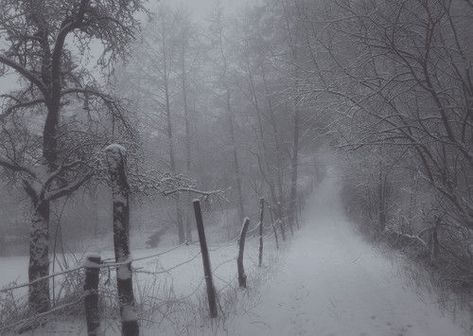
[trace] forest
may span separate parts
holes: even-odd
[[[61,335],[64,324],[79,335],[99,335],[88,318],[102,310],[101,323],[105,335],[156,335],[240,335],[222,331],[232,316],[266,285],[286,253],[290,254],[310,225],[321,225],[323,212],[338,201],[327,184],[338,190],[341,207],[323,224],[343,213],[362,245],[410,265],[409,275],[420,289],[427,283],[447,298],[438,308],[471,316],[465,328],[471,332],[473,305],[473,18],[473,0],[262,0],[230,5],[228,1],[203,1],[105,0],[0,0],[0,268],[0,334]],[[215,288],[222,282],[227,290],[217,291],[219,322],[211,323],[206,310],[211,276],[202,274],[201,256],[207,270],[199,223],[203,217],[210,253],[214,270],[222,265],[223,275],[214,272]],[[96,261],[99,290],[86,292],[84,312],[83,280],[95,274],[90,260]],[[179,299],[181,277],[196,285],[191,298]],[[171,275],[171,271],[194,260],[197,267]],[[248,278],[248,295],[238,291],[243,276]],[[161,253],[176,248],[179,255],[160,260]],[[247,241],[247,274],[242,270],[246,234]],[[134,263],[154,256],[157,261],[151,266]],[[205,3],[209,10],[198,16],[194,10]],[[306,243],[318,249],[324,238]],[[226,264],[226,258],[236,263],[238,251],[238,269]],[[435,335],[404,331],[398,335]],[[327,205],[314,205],[313,198],[325,200]],[[310,268],[311,259],[295,261]],[[96,299],[99,308],[90,313]],[[343,245],[343,238],[330,249]]]

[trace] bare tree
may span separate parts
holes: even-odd
[[[228,124],[229,136],[231,144],[232,162],[233,163],[234,175],[237,190],[239,223],[242,221],[245,215],[241,170],[237,144],[235,118],[232,102],[232,91],[231,82],[230,63],[226,48],[224,15],[223,10],[220,6],[217,6],[214,17],[212,17],[210,31],[211,29],[211,40],[216,52],[219,66],[218,83],[215,85],[222,91]]]
[[[121,122],[125,121],[122,108],[113,97],[102,90],[84,64],[78,61],[76,54],[86,54],[92,41],[101,42],[103,53],[98,59],[100,64],[106,67],[117,57],[125,53],[127,44],[132,38],[137,25],[134,14],[142,9],[140,0],[118,1],[92,1],[88,0],[39,2],[30,0],[1,0],[0,5],[0,39],[3,47],[0,52],[0,73],[14,72],[18,79],[21,88],[0,96],[4,107],[0,116],[2,145],[0,157],[0,165],[22,184],[32,203],[33,209],[30,245],[29,280],[33,281],[49,274],[49,230],[50,202],[72,193],[89,180],[93,173],[90,150],[95,141],[88,131],[105,119],[102,114],[91,115],[103,105],[109,110],[109,118]],[[29,296],[30,307],[37,311],[46,311],[49,306],[49,282],[45,280],[31,285]],[[72,133],[74,116],[80,111],[84,114],[77,117],[85,121],[81,126],[84,136],[77,136],[82,132]],[[76,107],[79,100],[83,103],[83,109]]]

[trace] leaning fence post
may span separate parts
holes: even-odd
[[[264,198],[261,198],[260,201],[260,212],[259,231],[259,249],[258,262],[258,266],[260,267],[262,266],[263,250],[263,230],[264,210],[264,206],[265,202]]]
[[[206,282],[210,313],[210,317],[213,318],[217,317],[216,295],[212,277],[211,268],[208,250],[203,223],[200,201],[197,199],[193,201],[193,205],[195,214],[196,222],[200,244],[201,251],[203,263],[204,273],[205,278]]]
[[[240,289],[241,288],[246,288],[247,286],[246,281],[247,277],[244,271],[243,259],[244,255],[244,250],[246,235],[250,221],[249,218],[245,218],[241,231],[239,241],[238,240],[239,247],[239,251],[237,259],[238,279]]]
[[[105,150],[112,188],[113,212],[113,232],[115,260],[118,265],[117,270],[117,285],[122,327],[122,336],[139,336],[139,328],[133,290],[132,274],[130,257],[129,236],[129,221],[130,217],[129,208],[129,188],[126,171],[126,149],[120,145],[113,144],[105,148]]]
[[[85,269],[85,280],[84,285],[85,297],[84,302],[87,327],[87,332],[88,336],[97,336],[99,332],[100,320],[99,316],[98,303],[98,295],[99,273],[100,269],[101,259],[100,255],[88,255],[86,261],[84,265]]]

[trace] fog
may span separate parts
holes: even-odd
[[[212,0],[179,1],[109,0],[0,0],[0,268],[0,335],[56,335],[341,335],[420,336],[469,335],[472,329],[473,199],[473,122],[473,44],[473,5],[472,1],[430,0],[385,1],[277,0],[246,1]]]

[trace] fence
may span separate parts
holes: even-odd
[[[60,312],[69,311],[75,315],[85,313],[85,322],[90,335],[95,335],[99,324],[99,312],[104,310],[99,308],[99,295],[105,295],[110,300],[116,299],[117,293],[109,290],[107,286],[112,280],[110,271],[116,271],[118,267],[127,264],[135,264],[148,260],[154,260],[178,250],[187,248],[198,243],[184,243],[160,252],[132,259],[119,263],[100,259],[98,255],[88,255],[82,265],[55,273],[35,280],[34,282],[56,279],[65,285],[61,288],[69,287],[63,294],[59,294],[55,299],[56,303],[49,311],[39,314],[32,314],[26,306],[21,307],[23,301],[19,295],[14,295],[14,291],[28,288],[33,283],[27,282],[18,284],[0,290],[0,298],[4,306],[14,307],[9,315],[2,314],[0,334],[5,334],[9,332],[24,332],[46,323]],[[261,227],[258,222],[253,228],[247,230],[242,240],[240,235],[217,245],[208,246],[209,257],[220,250],[235,247],[235,256],[221,262],[214,267],[215,271],[224,265],[237,261],[237,267],[235,273],[240,280],[240,267],[243,267],[243,251],[241,247],[247,239],[265,240],[275,235],[272,224],[266,228],[262,237],[259,233]],[[154,277],[163,274],[169,273],[194,261],[203,254],[199,251],[188,258],[164,269],[156,271],[149,271],[139,267],[131,269],[134,274],[146,274]],[[211,317],[217,317],[215,297],[221,292],[234,284],[224,279],[219,279],[225,284],[216,293],[214,286],[208,287],[214,291],[213,298],[209,301]],[[102,280],[102,287],[99,291],[99,279]],[[204,273],[203,281],[209,276]],[[78,283],[83,283],[83,290],[78,290],[82,286]],[[246,273],[245,276],[245,283],[242,287],[246,287]],[[200,289],[201,285],[197,285],[196,290]],[[247,218],[247,229],[250,222]]]
[[[150,275],[156,280],[158,275],[171,272],[202,257],[203,278],[192,294],[198,291],[205,280],[209,314],[212,319],[218,317],[217,297],[224,290],[233,285],[233,281],[227,281],[217,276],[225,285],[217,292],[214,284],[210,256],[222,248],[238,248],[233,257],[221,262],[214,268],[214,272],[225,264],[236,261],[235,278],[242,289],[247,287],[246,275],[244,267],[244,256],[245,240],[258,237],[258,267],[262,266],[264,254],[263,245],[267,237],[274,236],[275,248],[279,248],[278,230],[285,241],[285,230],[289,224],[284,222],[286,218],[271,220],[271,225],[264,227],[264,209],[268,208],[268,212],[273,215],[271,207],[261,198],[259,220],[253,228],[249,229],[251,219],[245,219],[240,233],[235,237],[216,246],[209,246],[206,239],[199,199],[193,202],[199,240],[200,250],[184,260],[159,270],[152,271],[131,265],[148,260],[157,260],[165,255],[194,246],[196,243],[184,243],[156,253],[135,258],[130,258],[128,244],[128,222],[121,222],[121,229],[126,228],[125,232],[119,231],[114,227],[115,260],[106,259],[102,260],[100,255],[88,255],[82,265],[27,282],[0,289],[0,307],[7,307],[0,314],[0,334],[11,332],[23,332],[37,327],[47,322],[52,315],[56,315],[60,312],[68,312],[74,316],[85,310],[85,322],[89,336],[97,335],[104,310],[99,307],[101,301],[108,300],[116,311],[120,311],[122,335],[127,336],[139,335],[138,319],[144,319],[137,309],[133,291],[133,275],[144,274]],[[13,294],[15,291],[32,287],[36,283],[53,280],[58,278],[62,279],[62,283],[53,300],[53,307],[47,311],[39,313],[32,312],[26,303],[22,303],[21,296]],[[115,185],[111,190],[120,197],[114,197],[114,226],[118,219],[128,218],[121,211],[128,209],[128,195],[125,187],[128,181],[117,179],[127,175],[119,169],[124,169],[122,148],[112,146],[111,151],[111,174]],[[117,290],[107,290],[111,282],[111,271],[116,271]],[[116,319],[116,315],[113,311],[107,319]],[[117,253],[117,246],[122,254]]]

